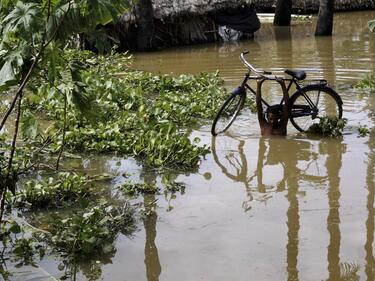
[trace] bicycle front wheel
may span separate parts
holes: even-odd
[[[302,132],[306,132],[310,127],[312,125],[319,122],[322,117],[342,118],[342,101],[339,95],[330,87],[318,85],[308,85],[299,90],[291,96],[290,102],[291,106],[291,112],[290,121],[296,129]]]
[[[211,130],[212,135],[215,136],[226,131],[232,124],[235,120],[238,114],[242,108],[244,104],[245,100],[245,92],[233,92],[230,97],[226,100],[215,117]]]

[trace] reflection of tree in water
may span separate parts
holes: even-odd
[[[161,273],[161,267],[159,259],[158,250],[156,246],[155,241],[157,233],[156,229],[157,219],[157,214],[156,210],[157,204],[156,205],[155,195],[145,194],[144,197],[144,213],[143,222],[145,230],[146,235],[145,248],[144,252],[145,254],[145,261],[147,280],[150,281],[158,281]],[[155,184],[157,176],[156,173],[149,172],[141,175],[145,182]]]
[[[341,242],[340,219],[340,212],[339,214],[341,192],[340,191],[340,179],[339,175],[342,165],[342,156],[346,149],[346,146],[341,143],[338,139],[325,139],[320,144],[320,152],[328,155],[327,156],[326,166],[328,175],[328,187],[327,194],[328,198],[329,212],[327,218],[327,229],[330,237],[329,244],[327,248],[327,256],[329,276],[327,280],[331,281],[338,280],[359,280],[357,274],[359,268],[358,264],[347,262],[340,263],[340,246]]]
[[[155,196],[151,195],[144,195],[144,201],[145,209],[146,213],[143,219],[144,226],[146,234],[145,249],[145,260],[144,260],[146,268],[147,280],[150,281],[158,281],[161,273],[161,267],[158,254],[158,250],[156,246],[155,241],[157,233],[156,228],[157,218],[157,214],[155,210],[154,211],[155,205]]]
[[[89,261],[85,258],[70,258],[68,257],[62,260],[58,268],[64,268],[64,274],[61,280],[67,279],[75,281],[76,280],[81,280],[80,275],[85,276],[85,279],[94,281],[95,280],[99,280],[102,274],[102,266],[108,264],[112,264],[112,259],[115,255],[115,251],[104,255],[96,256],[91,256]]]
[[[368,216],[366,222],[366,242],[364,247],[366,254],[366,263],[365,270],[367,278],[367,281],[375,280],[375,265],[373,249],[374,237],[374,231],[375,227],[374,222],[374,208],[375,186],[375,133],[374,128],[370,134],[368,142],[369,148],[369,152],[367,166],[367,174],[366,181],[368,192],[367,200],[367,204]],[[375,104],[375,100],[374,96],[370,97],[368,102],[370,111],[370,115],[374,121],[375,120],[374,113]],[[373,47],[374,50],[375,43]]]
[[[367,204],[368,216],[366,222],[366,229],[367,231],[365,248],[366,256],[366,265],[365,270],[367,278],[367,281],[375,280],[375,264],[373,251],[374,233],[375,226],[374,225],[374,208],[375,186],[375,174],[374,170],[375,164],[375,132],[370,133],[369,144],[370,151],[368,159],[367,176],[366,180],[368,191]]]
[[[359,265],[348,262],[340,262],[340,245],[341,241],[339,208],[340,192],[340,172],[342,165],[342,156],[346,150],[346,145],[339,139],[324,139],[319,142],[319,152],[314,152],[309,141],[280,138],[272,138],[268,139],[260,138],[259,143],[257,167],[252,176],[248,176],[248,165],[244,149],[245,141],[239,141],[236,154],[232,148],[229,154],[222,150],[217,150],[218,145],[213,143],[213,153],[215,161],[226,175],[233,180],[244,183],[248,193],[267,192],[263,183],[264,176],[263,171],[265,165],[273,165],[280,164],[283,168],[283,178],[277,185],[276,191],[287,190],[287,198],[289,205],[287,212],[288,241],[286,247],[288,280],[299,280],[298,259],[300,221],[298,194],[301,181],[314,183],[318,186],[323,186],[325,182],[328,187],[327,191],[329,210],[327,221],[327,228],[330,238],[327,250],[327,259],[329,276],[328,280],[358,280]],[[374,222],[373,218],[374,186],[373,170],[375,157],[370,158],[368,180],[369,192],[368,203],[369,217],[366,224],[367,228],[367,240],[366,244],[367,262],[366,272],[369,280],[373,280],[373,257],[372,250]],[[318,155],[325,155],[325,165],[328,175],[309,175],[307,172],[312,163],[316,162]],[[300,162],[307,162],[306,169],[300,169]],[[257,188],[252,188],[252,180],[256,177]],[[229,155],[236,155],[235,159],[228,160]]]

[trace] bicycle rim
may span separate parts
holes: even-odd
[[[225,101],[223,105],[220,109],[217,115],[214,120],[211,131],[212,135],[216,136],[217,135],[226,131],[232,124],[236,118],[244,103],[245,97],[245,95],[241,94],[233,94]]]
[[[307,131],[313,124],[318,123],[322,117],[331,117],[342,118],[342,110],[341,101],[338,95],[334,91],[329,88],[325,87],[308,87],[305,89],[303,89],[294,94],[291,99],[291,116],[290,118],[291,122],[296,129],[302,132]]]

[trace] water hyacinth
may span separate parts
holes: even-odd
[[[79,69],[81,80],[78,87],[85,91],[77,96],[69,91],[70,87],[62,87],[58,90],[52,88],[47,85],[43,85],[28,98],[28,107],[34,111],[44,115],[54,124],[55,130],[62,131],[66,126],[65,148],[73,152],[92,152],[103,153],[114,152],[122,155],[136,157],[142,160],[148,165],[154,167],[172,166],[184,169],[196,168],[201,156],[209,152],[206,146],[197,146],[198,141],[192,142],[189,138],[190,133],[185,127],[200,124],[202,119],[212,119],[226,96],[226,91],[223,85],[223,80],[219,77],[218,73],[194,75],[183,75],[176,77],[169,75],[154,75],[149,73],[129,70],[127,66],[115,64],[116,59],[125,55],[114,55],[110,58],[98,57],[88,53],[80,53],[79,58],[91,59],[93,67]],[[64,112],[64,99],[61,93],[66,91],[68,106],[66,125],[63,120]],[[61,146],[61,140],[56,139],[55,144],[56,149]],[[73,83],[71,88],[77,87]],[[79,56],[75,54],[70,56]]]

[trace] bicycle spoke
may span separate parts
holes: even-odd
[[[292,101],[291,110],[291,121],[294,126],[300,131],[304,131],[308,130],[310,126],[314,124],[319,122],[322,117],[334,117],[341,118],[342,110],[341,105],[338,101],[335,93],[330,88],[326,88],[322,87],[313,86],[308,88],[303,91],[296,93]]]

